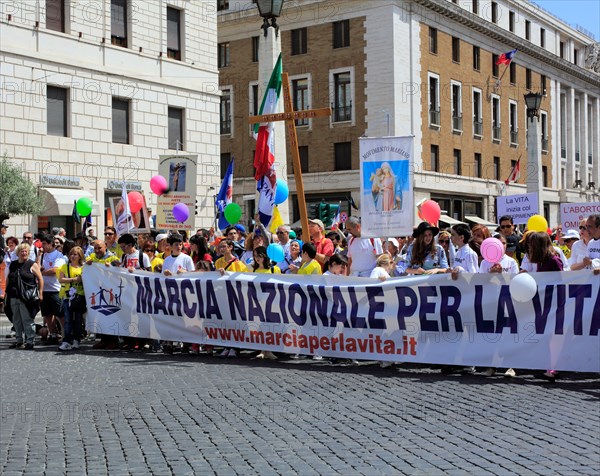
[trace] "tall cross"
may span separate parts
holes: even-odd
[[[282,75],[282,83],[284,102],[284,112],[280,113],[254,116],[250,116],[248,122],[251,124],[285,121],[293,163],[295,181],[302,227],[302,237],[304,242],[310,241],[310,235],[308,229],[308,218],[302,177],[299,151],[296,131],[295,120],[329,116],[331,115],[331,108],[310,109],[299,111],[294,111],[293,106],[289,83],[288,74],[284,72]]]

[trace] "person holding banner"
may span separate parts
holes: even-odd
[[[469,242],[469,245],[478,256],[479,265],[483,261],[483,257],[480,250],[481,243],[486,239],[491,237],[491,234],[488,228],[483,225],[479,224],[474,226],[471,230],[471,234],[472,238]]]
[[[320,263],[316,260],[317,252],[315,245],[312,243],[304,243],[302,247],[302,266],[298,269],[297,274],[311,275],[313,274],[318,275],[322,275],[322,269]]]
[[[222,239],[219,243],[218,250],[221,255],[222,256],[215,261],[215,269],[224,274],[225,271],[238,272],[247,272],[248,268],[244,263],[233,254],[234,246],[233,241],[229,239]]]
[[[468,226],[464,224],[457,224],[452,227],[451,232],[451,239],[453,244],[457,249],[454,259],[455,266],[452,270],[453,275],[453,279],[457,279],[459,272],[477,273],[479,269],[479,262],[477,254],[468,244],[471,237],[471,232]]]
[[[439,245],[435,243],[434,238],[439,232],[439,228],[433,226],[426,222],[421,222],[417,228],[413,233],[414,240],[408,250],[406,260],[408,264],[406,271],[407,274],[412,275],[432,274],[445,273],[448,268],[448,264],[444,249]]]
[[[578,241],[574,242],[571,248],[571,255],[569,259],[570,269],[573,271],[580,270],[589,267],[588,260],[591,261],[587,256],[587,249],[590,239],[590,235],[587,228],[585,219],[580,222],[579,233],[580,238]],[[572,230],[568,230],[569,233]]]
[[[162,274],[166,276],[172,276],[178,274],[195,271],[195,267],[192,259],[189,255],[182,253],[183,247],[183,237],[177,233],[169,235],[168,242],[171,247],[171,255],[165,258],[162,268]]]
[[[277,263],[283,274],[290,274],[300,268],[302,262],[301,249],[301,243],[297,240],[291,240],[289,250],[291,256],[284,258],[283,262]]]

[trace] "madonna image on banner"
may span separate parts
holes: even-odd
[[[412,157],[412,137],[408,138],[361,139],[360,145],[361,153],[361,212],[363,235],[366,225],[368,236],[397,236],[411,232],[413,215],[412,184],[410,178],[410,169]]]

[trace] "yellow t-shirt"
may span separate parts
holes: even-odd
[[[70,265],[64,264],[56,271],[57,278],[59,278],[61,273],[68,278],[75,278],[81,275],[83,271],[83,267],[74,267]],[[83,283],[79,282],[76,283],[61,283],[61,288],[59,292],[59,297],[63,299],[68,298],[68,291],[72,285],[76,290],[77,294],[84,295]]]
[[[95,262],[100,263],[110,263],[114,261],[120,261],[120,260],[116,255],[112,254],[108,257],[106,252],[103,258],[98,258],[95,253],[91,253],[87,259],[87,261]]]
[[[164,262],[164,259],[158,258],[160,257],[156,257],[152,259],[151,264],[151,269],[154,273],[155,269],[155,267],[160,264],[161,266]]]
[[[277,266],[273,266],[272,271],[271,268],[267,269],[260,269],[260,268],[253,271],[254,273],[263,274],[281,274],[281,271],[279,267]]]
[[[297,274],[310,275],[314,274],[317,275],[321,275],[322,271],[320,263],[314,259],[306,263],[302,264]]]
[[[249,271],[246,265],[241,261],[237,259],[229,264],[223,256],[216,261],[215,265],[215,269],[219,270],[220,269],[226,269],[226,271],[237,272],[245,272]]]

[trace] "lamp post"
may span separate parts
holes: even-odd
[[[538,213],[544,217],[544,206],[542,196],[543,188],[543,184],[541,160],[541,140],[539,126],[539,111],[542,99],[542,94],[530,92],[524,96],[527,108],[527,139],[526,141],[528,162],[527,165],[527,176],[526,180],[527,188],[527,193],[536,193],[538,198]]]
[[[281,51],[281,39],[279,35],[279,27],[275,21],[281,14],[284,0],[257,0],[256,2],[260,15],[263,19],[262,28],[265,34],[259,36],[259,72],[258,76],[260,101],[266,89],[271,75]],[[275,167],[277,177],[287,180],[287,165],[286,146],[285,125],[284,121],[273,122]],[[283,222],[289,225],[289,199],[277,206]],[[277,112],[283,112],[282,101],[279,101]],[[258,205],[258,196],[256,201]]]

